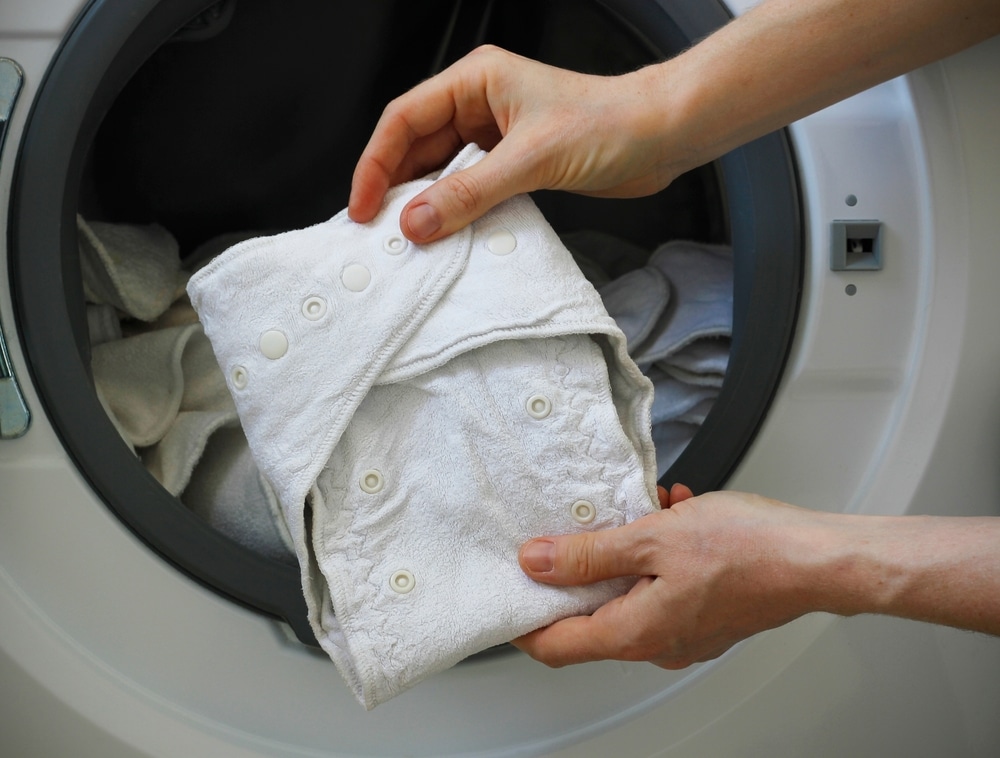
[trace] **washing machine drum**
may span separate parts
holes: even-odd
[[[106,505],[152,548],[180,569],[233,600],[287,621],[302,641],[312,643],[296,565],[241,543],[167,491],[123,441],[95,390],[79,245],[77,217],[108,224],[159,224],[176,238],[181,257],[225,232],[294,229],[327,219],[346,205],[353,165],[386,102],[479,44],[489,42],[556,65],[599,74],[621,73],[675,54],[729,20],[723,5],[703,0],[563,0],[330,2],[326,0],[136,0],[126,3],[94,1],[84,10],[49,69],[31,111],[18,158],[11,214],[11,275],[20,333],[37,391],[68,453]],[[707,418],[660,481],[689,483],[696,491],[721,487],[756,434],[780,377],[795,324],[802,256],[794,163],[785,134],[778,132],[735,151],[709,166],[689,173],[655,196],[633,200],[600,200],[559,193],[537,193],[535,200],[554,228],[568,239],[580,231],[622,241],[622,250],[647,250],[680,239],[733,247],[732,333],[726,374]],[[625,254],[604,264],[621,273],[644,263]]]

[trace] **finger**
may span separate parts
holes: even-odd
[[[657,495],[660,508],[669,508],[671,503],[668,491],[662,485],[657,485]]]
[[[446,128],[425,137],[415,140],[396,165],[381,162],[381,158],[375,153],[363,153],[353,175],[348,207],[348,216],[357,223],[366,223],[374,218],[380,210],[390,187],[423,176],[447,162],[463,144],[461,139],[453,129]]]
[[[377,160],[370,156],[362,156],[357,165],[353,176],[348,204],[348,215],[351,220],[357,223],[366,223],[372,220],[380,209],[390,184],[389,174],[386,170]]]
[[[413,171],[428,170],[442,164],[456,147],[458,137],[450,126],[456,112],[454,85],[456,76],[450,70],[419,84],[387,105],[377,123],[355,169],[348,206],[349,217],[361,223],[371,220],[378,211],[388,188],[394,184],[417,176]]]
[[[449,175],[436,182],[412,199],[403,210],[400,219],[400,227],[406,237],[415,242],[430,242],[444,237],[472,223],[498,204],[517,194],[535,189],[523,159],[512,157],[505,141],[500,141],[495,148],[478,162],[466,169]]]
[[[686,485],[676,483],[671,486],[669,494],[669,504],[672,505],[677,503],[694,497],[693,491]]]
[[[560,620],[551,625],[525,635],[512,641],[513,645],[535,659],[552,667],[560,667],[573,664],[607,659],[615,656],[613,628],[603,620],[588,616],[580,616]]]
[[[719,657],[729,650],[734,643],[727,643],[717,647],[706,653],[698,652],[699,653],[689,652],[685,655],[677,654],[667,658],[659,658],[649,661],[660,668],[670,670],[680,670],[691,666],[697,663],[705,663]]]
[[[606,579],[655,573],[649,561],[647,520],[654,517],[648,516],[625,526],[593,532],[540,538],[525,543],[519,553],[519,561],[523,571],[531,578],[542,583],[566,586],[588,584]]]

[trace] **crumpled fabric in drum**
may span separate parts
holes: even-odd
[[[295,561],[274,494],[251,459],[226,382],[186,294],[187,271],[173,236],[163,226],[104,222],[77,218],[81,271],[92,356],[90,366],[97,395],[118,433],[162,486],[224,535],[260,554],[286,563]],[[220,244],[213,240],[206,244],[208,254]],[[226,235],[229,246],[239,235]]]

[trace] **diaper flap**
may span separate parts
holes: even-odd
[[[425,179],[393,187],[380,214],[370,224],[355,224],[342,212],[325,222],[301,230],[247,240],[228,249],[192,277],[187,288],[232,393],[254,457],[287,509],[300,506],[356,409],[397,350],[404,345],[467,264],[473,231],[467,229],[432,244],[414,245],[399,233],[398,218],[405,201],[431,183]],[[331,345],[336,345],[339,353],[331,360]]]
[[[582,273],[570,253],[529,196],[520,195],[503,202],[472,224],[472,247],[467,266],[451,288],[441,298],[407,343],[396,353],[378,382],[384,384],[402,381],[443,366],[458,355],[500,340],[550,337],[569,334],[604,334],[618,338],[622,332],[608,313],[598,292]],[[469,156],[474,162],[485,153]]]

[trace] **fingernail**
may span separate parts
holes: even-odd
[[[406,224],[411,234],[420,239],[426,239],[438,231],[442,225],[437,210],[431,205],[424,203],[412,207],[407,213]]]
[[[522,562],[526,568],[535,573],[547,573],[553,570],[554,565],[555,549],[554,543],[548,540],[534,540],[525,545],[521,553]]]

